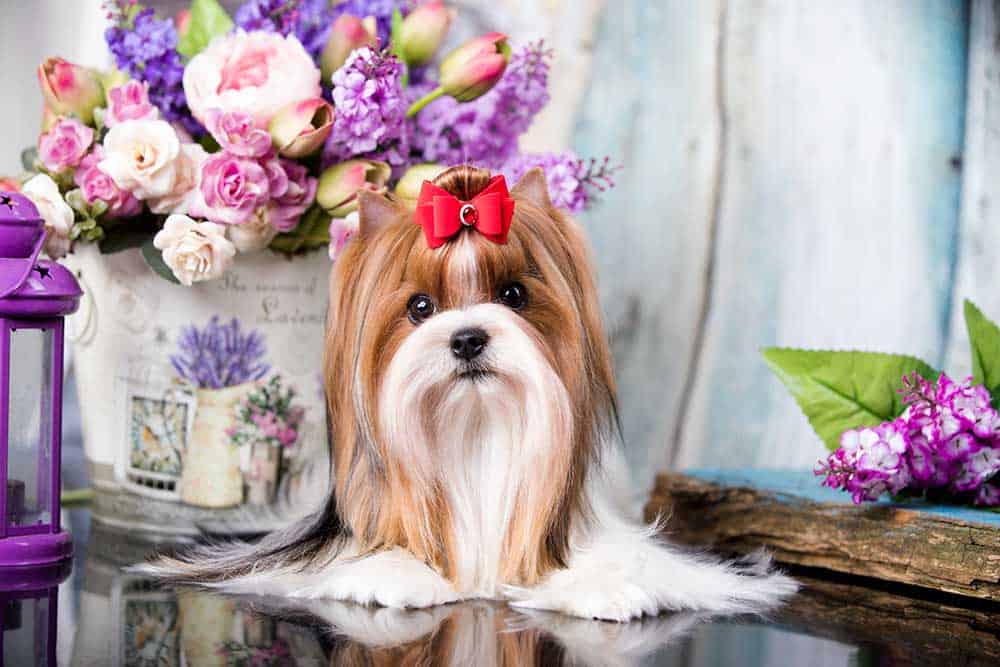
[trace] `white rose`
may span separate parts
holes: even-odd
[[[276,113],[284,107],[296,102],[320,97],[320,71],[296,37],[255,31],[247,33],[241,30],[229,35],[215,39],[207,48],[190,60],[183,73],[183,85],[188,105],[193,115],[204,124],[208,124],[206,115],[209,110],[236,111],[250,114],[258,127],[265,128]]]
[[[242,224],[238,225],[228,225],[227,228],[230,239],[239,253],[247,253],[261,250],[267,247],[279,231],[272,226],[266,208],[260,207],[255,214]]]
[[[202,165],[208,158],[208,154],[201,145],[193,143],[186,143],[180,145],[180,153],[176,161],[176,175],[173,190],[164,196],[146,199],[151,212],[158,214],[169,214],[173,213],[201,215],[200,211],[204,208],[200,189]]]
[[[196,282],[218,278],[229,268],[236,253],[235,247],[225,236],[225,228],[221,225],[208,222],[197,222],[183,214],[175,214],[168,217],[163,228],[154,238],[154,246],[162,252],[163,260],[182,284],[189,286]]]
[[[69,252],[71,245],[69,234],[74,222],[74,213],[72,209],[63,198],[55,182],[47,174],[38,174],[27,181],[22,188],[22,193],[34,203],[45,223],[46,236],[44,250],[53,259],[61,258]]]
[[[181,154],[181,145],[176,133],[169,123],[161,120],[130,120],[114,126],[110,129],[103,142],[105,158],[98,165],[100,169],[111,177],[119,188],[129,191],[140,200],[155,199],[169,195],[174,191],[178,169],[178,159]]]

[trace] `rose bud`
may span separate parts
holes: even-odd
[[[43,105],[41,124],[41,132],[45,133],[52,129],[61,118],[56,114],[47,106]]]
[[[93,121],[93,110],[104,103],[103,89],[99,78],[93,70],[73,64],[61,58],[48,58],[38,67],[37,76],[46,105],[57,115],[75,114],[82,122],[89,124]]]
[[[402,22],[398,37],[398,51],[404,61],[410,66],[422,66],[429,62],[442,43],[449,29],[454,13],[439,0],[432,0],[413,10]]]
[[[0,177],[0,191],[7,192],[19,192],[21,189],[21,184],[18,179],[11,177]]]
[[[439,70],[439,86],[413,104],[406,113],[408,117],[414,116],[428,104],[443,95],[448,95],[460,102],[469,102],[481,96],[490,90],[502,76],[511,55],[511,51],[505,34],[496,32],[487,34],[467,42],[447,55],[441,63]]]
[[[411,166],[402,176],[393,190],[398,199],[411,209],[415,209],[423,182],[432,180],[447,168],[442,165],[433,163],[424,163]]]
[[[331,132],[334,112],[333,107],[326,101],[321,98],[315,98],[294,103],[283,108],[271,120],[268,128],[274,145],[282,156],[297,159],[309,156],[321,147]]]
[[[323,81],[328,81],[334,72],[344,64],[351,52],[368,44],[377,44],[375,33],[375,27],[372,21],[360,19],[348,14],[343,14],[337,18],[332,27],[328,41],[320,57],[320,64]]]
[[[330,216],[337,218],[344,217],[358,208],[358,192],[363,189],[379,192],[384,192],[391,173],[391,167],[383,162],[359,159],[353,159],[334,165],[323,172],[319,180],[316,201]]]
[[[191,27],[192,14],[190,9],[185,8],[177,12],[174,21],[178,38],[183,38]]]

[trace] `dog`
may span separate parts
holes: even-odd
[[[797,583],[772,567],[765,554],[730,563],[686,552],[660,539],[661,525],[643,525],[630,517],[628,482],[622,455],[611,355],[602,322],[587,243],[580,227],[551,204],[542,170],[530,170],[509,193],[502,177],[472,166],[456,166],[423,185],[416,211],[376,191],[359,192],[359,228],[332,270],[324,370],[332,441],[332,489],[322,511],[253,545],[211,545],[140,567],[138,571],[170,582],[216,587],[227,591],[328,599],[415,609],[473,598],[505,600],[517,607],[620,622],[669,610],[719,613],[760,611],[795,593]]]

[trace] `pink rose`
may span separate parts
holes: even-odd
[[[355,210],[343,218],[333,218],[330,223],[329,230],[330,241],[329,248],[329,256],[332,261],[336,260],[352,237],[357,233],[359,226],[359,213]]]
[[[108,92],[108,105],[104,117],[104,123],[108,128],[128,120],[157,120],[159,111],[150,103],[148,96],[148,83],[131,80],[124,84],[111,88]]]
[[[215,40],[207,48],[191,59],[184,71],[183,85],[189,107],[196,118],[207,126],[209,110],[249,112],[258,127],[266,128],[272,117],[282,108],[297,101],[321,96],[320,72],[308,53],[294,36],[284,36],[274,33],[239,31]]]
[[[212,109],[206,112],[206,126],[212,136],[226,152],[243,157],[262,157],[270,151],[273,142],[268,132],[255,126],[253,117],[246,113],[239,111],[223,111]]]
[[[223,152],[210,156],[204,163],[201,176],[201,191],[206,209],[203,213],[210,221],[228,224],[242,224],[254,215],[257,208],[266,204],[270,195],[271,182],[267,171],[255,160],[243,158]]]
[[[46,133],[39,138],[38,146],[39,156],[46,169],[54,173],[58,173],[78,165],[85,155],[94,138],[94,131],[77,120],[70,118],[62,118]]]
[[[91,153],[84,157],[74,175],[74,181],[81,190],[87,203],[92,203],[98,200],[104,201],[108,206],[106,214],[108,218],[119,218],[135,216],[141,211],[141,203],[127,191],[118,188],[113,179],[101,170],[98,165],[103,158],[103,147],[97,144]]]
[[[287,187],[284,193],[272,199],[269,205],[269,219],[273,227],[282,232],[290,231],[296,227],[302,214],[308,209],[315,199],[317,184],[317,179],[309,176],[307,170],[304,166],[290,160],[280,161],[287,178]]]

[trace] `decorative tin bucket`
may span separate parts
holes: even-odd
[[[137,249],[102,256],[93,245],[85,245],[66,259],[86,292],[80,310],[69,322],[87,459],[96,496],[93,516],[104,523],[178,535],[193,535],[207,528],[215,532],[261,532],[312,510],[325,496],[329,475],[325,409],[320,374],[329,261],[324,252],[289,260],[268,251],[242,256],[222,279],[186,287],[169,283],[149,270]],[[250,444],[257,441],[282,444],[275,452]],[[262,464],[277,461],[271,469]]]

